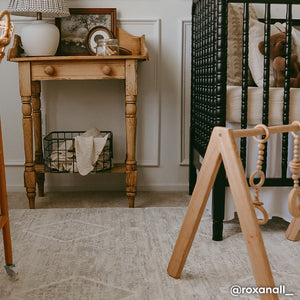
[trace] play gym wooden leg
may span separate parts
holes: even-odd
[[[41,108],[40,93],[41,89],[39,81],[33,81],[32,84],[32,98],[31,96],[32,101],[33,117],[34,130],[35,152],[35,164],[44,164],[43,158],[42,143],[42,136],[41,113]],[[44,195],[44,190],[45,174],[43,173],[38,172],[37,174],[36,172],[36,178],[38,186],[38,195],[41,197],[45,196]]]
[[[29,62],[23,62],[19,64],[19,80],[21,99],[22,100],[23,126],[24,147],[25,153],[25,160],[24,183],[25,185],[30,208],[35,208],[36,184],[36,179],[33,158],[33,140],[32,117],[31,92],[32,92],[31,83],[31,70]]]
[[[179,278],[181,274],[196,233],[203,213],[216,176],[221,163],[221,157],[216,142],[216,136],[213,135],[208,146],[206,154],[202,165],[198,177],[188,208],[187,212],[182,225],[181,229],[168,266],[168,274],[175,278]]]
[[[128,200],[129,207],[133,208],[136,194],[137,178],[137,167],[135,155],[136,139],[136,111],[137,89],[137,60],[126,60],[126,88],[125,111],[126,133],[126,148],[127,152],[126,159],[126,193]]]
[[[230,185],[238,215],[242,231],[246,244],[251,263],[254,276],[258,287],[273,287],[275,286],[272,274],[261,233],[258,223],[251,197],[247,182],[245,177],[245,173],[240,158],[238,149],[236,145],[232,130],[224,128],[217,128],[218,136],[220,141],[219,145],[228,179]],[[278,296],[274,294],[261,294],[260,299],[278,299]]]
[[[293,219],[288,228],[285,235],[286,235],[286,238],[292,241],[297,241],[299,239],[300,235],[300,218],[293,218]]]
[[[3,152],[2,134],[1,127],[1,122],[0,124],[0,199],[1,217],[1,221],[3,217],[5,223],[2,228],[3,236],[4,251],[5,255],[5,261],[7,265],[11,265],[13,262],[12,252],[11,237],[10,232],[9,217],[7,199],[6,183],[5,174],[5,170]]]

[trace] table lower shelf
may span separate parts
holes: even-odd
[[[118,163],[114,164],[112,169],[108,170],[104,170],[97,173],[125,173],[126,171],[126,167],[125,163]],[[45,167],[44,164],[36,164],[35,167],[35,171],[38,173],[57,173],[57,174],[61,173],[66,174],[67,172],[66,173],[62,172],[49,172],[45,171]],[[73,172],[72,174],[74,174]]]

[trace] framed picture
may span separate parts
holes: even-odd
[[[97,26],[90,30],[89,34],[88,32],[87,41],[87,48],[89,52],[91,55],[95,55],[97,46],[100,40],[105,39],[112,39],[113,37],[113,36],[112,32],[105,27],[103,26]]]
[[[91,29],[97,26],[102,26],[106,28],[111,31],[113,36],[116,36],[117,27],[116,26],[116,8],[70,8],[70,16],[63,18],[56,18],[56,24],[60,31],[61,36],[60,39],[60,43],[58,51],[58,55],[88,55],[90,54],[87,48],[87,38],[89,33]]]

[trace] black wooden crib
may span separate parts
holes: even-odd
[[[285,77],[282,107],[282,124],[288,124],[292,121],[289,119],[290,105],[290,75],[289,71],[292,43],[292,26],[299,26],[299,20],[293,20],[292,14],[296,5],[300,4],[300,1],[292,0],[281,1],[279,0],[265,1],[254,0],[250,1],[220,0],[194,0],[192,11],[192,50],[191,105],[190,140],[190,167],[189,171],[190,195],[192,192],[197,178],[195,160],[195,152],[204,157],[211,133],[215,126],[226,126],[227,82],[227,60],[231,58],[227,56],[227,34],[228,22],[233,21],[228,18],[228,5],[235,3],[242,3],[243,9],[242,57],[240,62],[242,66],[241,77],[241,105],[240,128],[245,129],[249,124],[247,119],[249,79],[248,71],[249,65],[248,59],[249,29],[249,5],[260,3],[264,8],[264,16],[261,20],[264,24],[264,52],[262,110],[261,122],[269,126],[269,92],[271,87],[269,82],[270,70],[270,28],[274,20],[270,13],[273,4],[282,4],[286,10],[286,20],[280,20],[286,22],[285,63]],[[222,240],[225,194],[225,188],[228,184],[223,166],[221,166],[214,185],[212,198],[213,212],[213,240]],[[288,134],[282,134],[281,165],[281,177],[275,178],[266,178],[264,186],[291,186],[294,182],[287,176],[288,162]],[[240,152],[242,163],[246,169],[247,145],[247,138],[242,138],[240,142]],[[263,170],[268,169],[267,152],[266,148]]]

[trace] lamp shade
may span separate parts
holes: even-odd
[[[43,17],[64,17],[70,15],[69,10],[65,4],[65,0],[10,0],[10,2],[7,10],[13,15],[25,16],[36,17],[37,13],[42,13]]]

